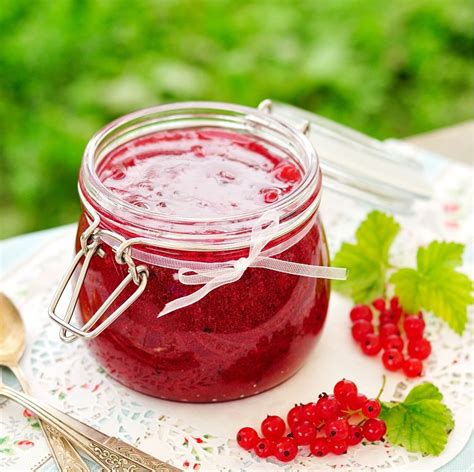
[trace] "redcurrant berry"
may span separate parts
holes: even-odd
[[[359,320],[355,322],[354,323],[352,327],[352,335],[355,340],[359,342],[362,341],[363,338],[366,334],[374,332],[374,328],[373,326],[369,321],[365,320]]]
[[[265,458],[270,457],[273,453],[275,445],[275,442],[267,438],[261,438],[256,444],[254,448],[255,453],[258,457]]]
[[[379,415],[381,411],[381,407],[380,402],[376,399],[369,399],[362,407],[362,414],[367,418],[375,418]]]
[[[327,438],[331,440],[337,441],[344,440],[347,438],[349,430],[349,425],[346,419],[340,418],[326,423],[325,428],[325,433]]]
[[[334,396],[339,403],[345,404],[348,396],[352,394],[357,394],[357,387],[354,382],[344,379],[336,383],[334,387]]]
[[[356,305],[351,309],[350,314],[350,318],[352,322],[354,322],[360,320],[372,321],[372,316],[373,318],[372,312],[369,306],[367,305]]]
[[[361,346],[363,353],[369,356],[373,356],[379,353],[382,347],[382,343],[380,337],[373,333],[367,333],[361,342]]]
[[[330,450],[333,454],[337,455],[341,455],[347,452],[348,447],[348,443],[347,440],[341,440],[339,441],[329,441],[329,444]]]
[[[275,458],[283,462],[288,462],[292,460],[296,457],[298,450],[297,445],[293,438],[285,437],[277,441],[274,448],[273,453]]]
[[[388,350],[391,349],[395,349],[401,351],[403,350],[404,343],[403,340],[400,335],[394,334],[393,334],[386,337],[383,344],[384,349]]]
[[[292,429],[293,436],[297,444],[302,445],[309,445],[314,438],[315,438],[317,434],[317,430],[315,426],[312,422],[306,420],[296,424]]]
[[[377,311],[381,312],[385,309],[386,305],[385,300],[382,298],[376,298],[372,303],[372,304]]]
[[[409,356],[413,358],[417,358],[421,360],[428,358],[431,353],[432,347],[431,349],[431,344],[425,337],[420,339],[414,339],[409,341],[408,346],[408,352]]]
[[[379,321],[380,325],[383,325],[389,323],[395,323],[398,321],[396,316],[391,309],[386,310],[381,313],[379,317]]]
[[[305,405],[303,405],[303,415],[305,419],[311,422],[316,425],[319,425],[320,421],[319,417],[317,415],[317,405],[314,401]]]
[[[238,431],[236,439],[239,446],[246,450],[250,450],[255,446],[259,439],[257,432],[252,428],[248,427],[244,427]]]
[[[399,330],[397,325],[393,323],[387,323],[380,326],[379,333],[382,340],[384,342],[386,338],[391,335],[399,335]]]
[[[390,349],[385,351],[382,357],[382,361],[386,369],[391,371],[395,371],[401,368],[403,363],[403,356],[401,352],[395,349]]]
[[[392,309],[396,309],[400,307],[399,300],[400,299],[396,296],[393,296],[390,301],[390,305]]]
[[[317,403],[317,416],[323,420],[327,421],[336,418],[340,411],[340,405],[334,396],[330,396],[323,394],[319,399]]]
[[[316,438],[311,442],[310,447],[311,454],[317,457],[322,457],[328,454],[329,450],[329,444],[326,438]]]
[[[356,425],[350,425],[347,440],[348,445],[353,446],[358,444],[362,441],[363,437],[363,432],[361,427]]]
[[[261,428],[262,434],[269,439],[275,440],[281,438],[284,434],[286,429],[286,425],[283,419],[278,416],[272,415],[274,416],[268,416],[262,421]]]
[[[400,307],[396,308],[391,308],[393,321],[396,325],[398,323],[402,315],[403,311],[404,310]]]
[[[386,425],[384,421],[377,418],[373,418],[366,421],[363,426],[363,432],[364,436],[367,440],[372,442],[380,440],[386,432]]]
[[[287,415],[287,422],[290,428],[292,428],[298,423],[307,419],[305,415],[303,406],[301,405],[295,405],[294,407],[290,409]]]
[[[358,410],[362,407],[363,404],[367,401],[367,397],[365,395],[358,393],[359,394],[355,395],[348,396],[347,401],[347,405],[349,409],[353,411]]]
[[[424,332],[425,324],[423,318],[416,316],[407,316],[404,321],[404,328],[406,335],[410,340],[414,339],[418,339],[422,337]]]
[[[407,377],[413,378],[421,375],[423,367],[422,361],[420,359],[414,358],[409,358],[404,361],[403,366],[403,371]]]

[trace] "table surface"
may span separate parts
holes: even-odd
[[[406,141],[451,159],[470,164],[474,164],[474,119],[457,125],[414,136],[406,139]]]
[[[457,161],[474,164],[474,120],[462,124],[405,139],[409,142]],[[44,242],[51,238],[55,232],[61,231],[63,228],[53,228],[0,241],[0,274],[7,272],[39,250]],[[461,453],[448,464],[438,470],[443,472],[474,471],[474,435],[471,435],[469,442]]]

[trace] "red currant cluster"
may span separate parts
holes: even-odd
[[[287,424],[280,416],[268,416],[262,421],[261,426],[262,438],[252,427],[244,427],[238,431],[237,440],[239,446],[246,450],[253,450],[258,457],[266,458],[272,456],[283,462],[289,462],[297,456],[299,446],[309,446],[311,454],[317,457],[322,457],[330,453],[338,455],[344,454],[350,446],[358,445],[364,438],[371,442],[381,440],[386,432],[386,425],[378,416],[381,410],[379,399],[369,399],[364,395],[358,392],[357,386],[351,381],[343,379],[334,386],[334,395],[321,394],[317,402],[296,405],[287,413]],[[288,425],[290,432],[286,434]]]
[[[421,311],[416,315],[405,313],[397,297],[392,297],[388,303],[382,298],[375,299],[372,304],[374,310],[368,305],[355,305],[350,312],[350,318],[352,322],[352,336],[360,345],[362,350],[366,355],[375,356],[383,349],[382,361],[386,369],[390,371],[395,371],[402,369],[407,377],[416,377],[422,374],[423,366],[422,361],[430,356],[431,350],[431,343],[423,337],[425,324]],[[376,333],[373,321],[373,311],[378,312],[378,328]],[[402,351],[407,343],[405,356]]]

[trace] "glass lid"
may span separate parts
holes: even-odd
[[[338,192],[396,212],[409,213],[415,201],[430,199],[432,195],[432,187],[426,179],[421,166],[393,147],[385,143],[315,114],[293,106],[275,101],[266,100],[260,104],[259,108],[273,114],[277,117],[297,127],[305,129],[308,136],[317,151],[324,177],[324,186]]]

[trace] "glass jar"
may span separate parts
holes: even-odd
[[[315,150],[303,132],[262,110],[221,103],[194,102],[158,106],[124,116],[99,131],[90,141],[85,152],[79,178],[79,191],[83,207],[76,240],[77,255],[56,294],[50,308],[50,316],[61,325],[61,337],[67,342],[83,336],[99,362],[111,376],[132,389],[160,398],[188,402],[226,401],[253,395],[278,385],[298,371],[318,341],[326,319],[330,290],[329,278],[338,278],[341,274],[330,268],[325,234],[318,213],[321,190],[321,174]],[[145,142],[159,133],[184,134],[190,130],[204,130],[238,136],[254,150],[279,156],[300,171],[301,179],[289,193],[264,206],[230,215],[194,216],[191,209],[187,215],[170,215],[128,202],[109,189],[100,178],[100,166],[114,153],[118,154],[131,143]],[[62,293],[71,278],[77,279],[65,317],[56,314]],[[81,326],[75,326],[71,321],[76,301],[79,307]],[[172,136],[168,148],[174,146]]]

